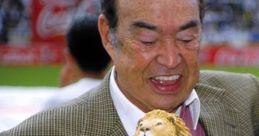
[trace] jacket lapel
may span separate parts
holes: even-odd
[[[96,112],[90,114],[96,114],[92,116],[89,117],[95,117],[95,119],[90,119],[93,120],[92,125],[96,125],[98,127],[92,127],[89,133],[89,128],[87,128],[90,124],[86,124],[85,130],[87,130],[83,133],[87,135],[91,135],[116,136],[126,136],[127,134],[120,120],[116,110],[113,104],[112,98],[110,94],[109,87],[109,80],[110,74],[107,74],[102,83],[96,90],[97,91],[91,91],[93,92],[92,96],[93,100],[87,103],[95,106],[91,108]]]
[[[195,88],[200,99],[201,103],[201,109],[200,120],[203,125],[207,135],[212,136],[220,136],[241,135],[241,130],[239,126],[238,125],[241,121],[237,118],[238,114],[238,111],[231,107],[228,103],[224,102],[224,96],[226,92],[226,89],[216,88],[205,84],[199,83]]]

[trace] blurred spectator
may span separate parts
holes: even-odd
[[[66,86],[62,88],[61,87],[61,91],[47,103],[47,107],[53,107],[73,98],[77,97],[86,92],[100,83],[106,72],[106,68],[110,61],[110,58],[104,49],[102,44],[98,30],[97,23],[97,16],[85,16],[85,17],[77,19],[72,25],[68,32],[67,36],[67,40],[68,50],[65,55],[66,55],[66,62],[62,69],[61,76],[61,86]],[[72,82],[77,81],[76,84]]]
[[[206,43],[227,43],[231,45],[240,47],[241,46],[247,45],[247,42],[255,42],[259,41],[259,13],[258,15],[259,7],[259,2],[256,0],[243,1],[237,0],[239,1],[233,0],[206,0],[207,9],[206,14],[204,19],[204,23],[203,42]]]
[[[0,43],[8,43],[9,39],[9,33],[10,29],[15,28],[21,19],[23,15],[23,12],[25,8],[22,1],[18,0],[0,0]]]

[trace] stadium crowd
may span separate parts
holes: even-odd
[[[242,0],[206,0],[206,12],[204,20],[203,39],[204,45],[211,43],[229,43],[234,46],[241,46],[248,45],[245,43],[252,42],[259,42],[259,1],[255,0],[248,0],[250,1]],[[10,18],[6,18],[4,15],[7,13],[13,13],[14,9],[18,9],[13,6],[7,6],[4,4],[4,0],[0,3],[0,34],[2,34],[0,39],[1,43],[14,43],[21,42],[21,38],[25,43],[27,42],[23,40],[30,40],[31,32],[29,25],[29,19],[31,19],[29,10],[30,6],[31,0],[13,0],[9,2],[16,1],[22,4],[15,4],[20,6],[23,11],[21,15],[19,14],[10,14]],[[3,27],[5,24],[6,20],[15,19],[17,22],[19,19],[19,23],[11,28],[5,29]],[[12,10],[9,10],[5,7],[8,7]],[[77,7],[81,10],[82,10],[82,7]],[[10,34],[3,36],[3,34],[7,34],[8,33]],[[13,41],[18,40],[20,41]]]
[[[258,42],[259,40],[259,1],[255,0],[251,0],[247,1],[243,0],[206,0],[207,5],[206,12],[204,20],[203,42],[208,43],[229,43],[234,46],[244,46],[248,42]]]

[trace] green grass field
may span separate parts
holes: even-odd
[[[4,85],[17,86],[54,86],[52,87],[58,86],[58,82],[59,78],[58,78],[61,67],[62,66],[43,65],[45,66],[0,66],[0,86]],[[240,73],[251,73],[259,77],[259,67],[241,67],[211,66],[202,66],[201,69],[208,69],[219,70],[230,71]]]
[[[20,86],[54,86],[52,87],[58,86],[59,78],[58,78],[61,67],[61,66],[44,65],[42,66],[0,66],[0,87],[1,85]]]
[[[204,66],[205,65],[201,66],[201,69],[206,69],[215,70],[219,70],[232,72],[241,73],[250,73],[258,77],[259,77],[259,67],[245,67],[229,66],[218,66],[206,65]]]

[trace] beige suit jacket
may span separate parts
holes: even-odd
[[[258,111],[259,106],[253,105],[259,100],[259,80],[250,75],[232,74],[232,73],[209,71],[203,71],[200,75],[200,80],[195,88],[201,100],[201,113],[200,120],[203,125],[208,136],[253,136],[256,130],[258,133],[258,113],[251,111]],[[0,136],[41,136],[45,135],[54,136],[127,136],[126,132],[124,129],[113,104],[109,90],[109,74],[108,74],[101,85],[98,87],[76,99],[60,107],[41,112],[29,118],[11,130],[0,133]]]

